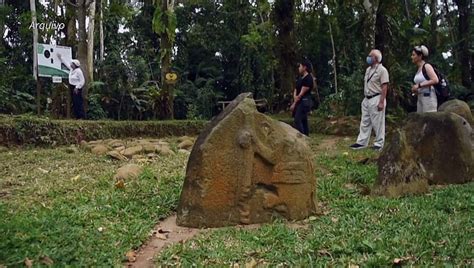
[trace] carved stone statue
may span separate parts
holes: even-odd
[[[312,154],[306,137],[287,124],[274,120],[258,112],[250,93],[243,93],[227,106],[221,114],[211,121],[199,136],[192,150],[187,167],[185,180],[178,208],[177,223],[182,226],[195,227],[215,227],[231,225],[269,222],[275,217],[281,217],[291,220],[303,219],[314,213],[316,181],[312,164]]]

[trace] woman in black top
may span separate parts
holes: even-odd
[[[298,130],[303,134],[309,136],[308,115],[311,109],[312,105],[311,90],[314,86],[313,78],[311,74],[312,70],[312,66],[309,60],[303,60],[299,65],[298,72],[299,70],[300,78],[296,82],[296,87],[293,94],[294,101],[290,108],[293,114],[295,127]]]

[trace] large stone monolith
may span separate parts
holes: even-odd
[[[306,137],[287,124],[274,120],[258,112],[249,92],[240,95],[226,107],[224,111],[209,123],[197,139],[190,155],[187,167],[185,180],[177,212],[177,223],[182,226],[195,227],[216,227],[232,225],[269,222],[275,217],[281,217],[291,220],[305,219],[315,211],[315,200],[316,182],[312,162],[312,154]]]
[[[472,136],[472,128],[466,119],[454,113],[448,112],[440,112],[436,113],[418,113],[410,114],[403,126],[394,133],[389,143],[383,151],[378,161],[379,174],[375,184],[374,193],[393,196],[425,192],[430,184],[457,184],[469,182],[474,180],[474,154]]]

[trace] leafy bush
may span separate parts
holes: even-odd
[[[90,94],[88,100],[89,100],[88,107],[87,115],[88,119],[91,119],[95,120],[104,119],[108,116],[102,107],[101,102],[101,96],[98,94]]]

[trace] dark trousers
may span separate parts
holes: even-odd
[[[294,122],[295,128],[303,134],[309,136],[308,114],[309,113],[311,109],[312,103],[311,99],[307,98],[304,98],[300,100],[300,101],[296,106],[294,116]]]
[[[76,86],[70,85],[70,89],[73,107],[73,112],[76,119],[85,119],[85,114],[84,110],[83,103],[82,89],[79,89],[77,95],[74,91],[75,87]]]

